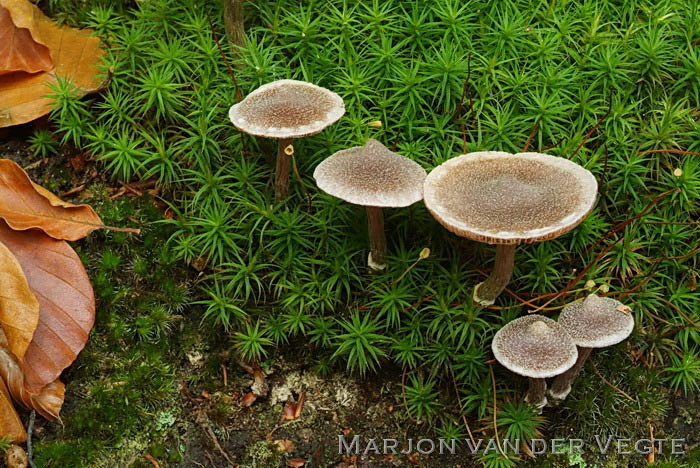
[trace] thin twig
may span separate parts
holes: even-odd
[[[639,155],[645,154],[658,153],[662,153],[666,152],[675,154],[690,155],[700,156],[700,152],[691,152],[675,149],[654,149],[652,150],[648,150],[640,152],[639,151]]]
[[[35,410],[32,410],[29,417],[29,422],[27,432],[27,439],[26,443],[27,447],[27,453],[28,463],[31,468],[37,468],[33,461],[33,456],[32,437],[33,427],[35,422],[36,414]]]
[[[454,371],[450,365],[450,370],[453,382],[453,384],[461,416],[468,433],[470,439],[473,447],[476,447],[476,443],[469,425],[464,411],[455,377]]]
[[[593,361],[590,361],[593,368],[596,374],[600,377],[602,381],[615,390],[627,398],[631,401],[635,402],[637,401],[628,394],[622,390],[611,383],[606,379],[603,376],[598,370]]]
[[[525,145],[523,149],[523,152],[527,152],[531,143],[540,124],[540,120],[537,120],[531,132]]]
[[[583,146],[586,142],[598,128],[611,112],[612,108],[612,90],[611,88],[609,99],[609,104],[608,109],[604,115],[599,119],[595,125],[587,134],[579,145],[571,155],[568,159],[573,159],[573,158]]]
[[[495,435],[497,446],[501,455],[505,456],[504,450],[502,449],[499,437],[497,421],[497,417],[496,386],[495,377],[492,364],[489,362],[489,366],[492,383],[493,397],[493,423]]]
[[[666,260],[671,260],[682,259],[693,256],[699,253],[700,253],[700,248],[699,248],[695,250],[694,250],[687,254],[676,256],[671,256],[646,259],[651,262],[656,262]]]
[[[411,421],[415,423],[416,421],[412,416],[408,408],[407,401],[405,393],[405,379],[407,370],[405,366],[404,365],[401,381],[402,392],[403,404],[406,413]]]

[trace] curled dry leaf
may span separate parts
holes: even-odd
[[[73,249],[64,241],[52,239],[40,231],[33,230],[20,232],[10,229],[6,223],[0,220],[0,240],[14,255],[26,277],[29,287],[38,300],[39,308],[38,323],[22,363],[25,387],[31,394],[39,393],[43,387],[56,380],[64,369],[72,363],[85,345],[95,317],[95,303],[93,291],[89,278],[80,259]]]
[[[7,347],[20,361],[24,356],[31,341],[39,320],[39,303],[31,290],[19,263],[9,248],[0,241],[0,325],[7,338]]]
[[[10,399],[9,393],[4,381],[0,378],[0,438],[4,437],[15,443],[20,443],[26,440],[27,435],[22,423],[17,414]]]
[[[92,208],[87,205],[74,205],[64,202],[57,197],[38,185],[32,183],[29,177],[20,166],[10,160],[0,158],[0,218],[4,219],[10,227],[16,230],[26,230],[32,228],[40,229],[53,238],[67,240],[77,240],[86,236],[92,231],[103,227],[102,221]]]
[[[20,26],[14,22],[9,10],[0,5],[0,75],[19,71],[23,72],[32,73],[51,70],[54,66],[48,47],[38,42],[33,38],[29,29]]]
[[[301,458],[292,458],[287,460],[287,466],[293,468],[299,468],[305,466],[306,462],[306,460]]]
[[[37,73],[16,72],[0,75],[0,127],[22,124],[35,119],[51,111],[53,100],[47,96],[51,91],[49,85],[56,83],[59,77],[70,80],[76,88],[76,92],[82,95],[99,89],[102,84],[98,68],[104,54],[98,38],[92,36],[92,31],[75,29],[58,25],[45,15],[34,5],[27,0],[0,0],[0,6],[8,10],[15,26],[29,30],[33,38],[38,42],[48,47],[54,66],[50,70]]]
[[[24,386],[24,380],[20,366],[16,359],[5,348],[7,342],[4,335],[0,330],[0,380],[4,380],[13,399],[21,404],[28,409],[34,409],[48,420],[60,419],[59,414],[64,400],[65,388],[64,384],[59,380],[54,381],[44,387],[39,394],[34,395],[29,393]]]

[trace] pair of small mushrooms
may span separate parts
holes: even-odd
[[[320,188],[328,193],[351,203],[366,206],[370,240],[369,266],[377,270],[385,268],[384,259],[387,251],[382,208],[407,206],[422,199],[422,185],[427,173],[420,165],[396,153],[390,151],[378,141],[370,139],[365,146],[351,148],[336,153],[322,162],[313,174]],[[316,134],[337,121],[345,112],[342,98],[329,90],[309,83],[293,80],[279,80],[260,87],[230,109],[229,118],[238,129],[248,134],[278,139],[275,181],[275,199],[279,202],[287,197],[289,184],[290,161],[294,151],[291,139]]]
[[[515,373],[529,378],[529,388],[524,400],[541,409],[548,403],[547,395],[553,404],[564,400],[571,390],[571,384],[582,368],[592,349],[611,346],[620,342],[629,336],[634,326],[634,322],[630,308],[616,300],[591,294],[583,301],[570,304],[562,310],[558,322],[546,317],[534,314],[518,318],[508,323],[495,334],[492,343],[492,348],[495,358],[505,367]],[[555,377],[548,393],[545,379]]]
[[[366,206],[371,246],[368,261],[372,269],[383,269],[386,250],[382,208],[407,206],[423,198],[428,209],[441,224],[456,235],[477,241],[496,245],[495,265],[490,276],[474,289],[474,300],[483,305],[491,305],[506,286],[513,272],[516,245],[552,239],[572,229],[580,223],[594,206],[598,183],[589,171],[566,159],[538,153],[475,152],[455,157],[437,167],[428,175],[420,165],[389,150],[376,140],[370,140],[366,145],[343,150],[326,159],[315,169],[314,176],[319,187],[330,194],[355,204]],[[261,86],[229,110],[229,117],[236,127],[249,134],[278,139],[275,185],[276,201],[282,201],[288,193],[292,139],[317,133],[338,120],[345,113],[342,98],[329,90],[309,83],[292,80],[281,80]]]
[[[416,163],[387,149],[379,142],[371,139],[366,145],[338,152],[320,164],[314,174],[320,189],[349,202],[367,206],[371,244],[369,263],[372,268],[382,267],[381,259],[386,251],[380,208],[407,206],[423,198],[428,209],[437,220],[450,231],[465,238],[496,245],[495,267],[488,279],[475,287],[474,300],[483,305],[491,305],[509,282],[514,268],[515,245],[551,239],[569,231],[579,224],[594,207],[598,183],[589,171],[566,159],[538,153],[474,152],[450,159],[428,174]]]

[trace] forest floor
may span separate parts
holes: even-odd
[[[71,149],[47,159],[33,158],[20,132],[0,136],[0,156],[16,161],[28,171],[33,180],[66,197],[68,201],[92,203],[109,224],[143,228],[141,236],[123,236],[103,231],[76,245],[95,284],[98,306],[97,319],[89,345],[63,377],[67,387],[62,424],[38,420],[33,430],[34,458],[39,467],[154,467],[297,466],[302,460],[307,467],[461,467],[480,466],[461,443],[456,454],[422,455],[416,449],[406,454],[364,457],[339,453],[339,435],[349,440],[359,434],[363,451],[369,440],[398,439],[398,450],[404,450],[409,439],[435,438],[427,424],[410,419],[403,406],[400,368],[359,380],[339,371],[322,377],[310,369],[313,361],[304,343],[290,343],[284,355],[275,355],[262,364],[263,387],[230,354],[230,345],[223,331],[213,332],[200,323],[200,310],[195,306],[181,307],[195,296],[199,272],[167,259],[168,228],[156,223],[168,215],[167,205],[154,189],[123,185],[111,187],[92,162]],[[671,466],[700,466],[700,396],[666,394],[668,409],[654,428],[656,438],[683,438],[687,457],[657,456]],[[646,466],[646,454],[600,456],[593,453],[581,458],[573,454],[540,456],[528,466],[602,466],[621,467]],[[541,435],[545,439],[574,433],[575,423],[559,418],[563,409],[547,409],[544,415],[552,424],[552,432]],[[298,418],[283,420],[287,401],[298,401],[303,394],[304,403]],[[141,268],[138,261],[155,262],[157,271]],[[617,434],[621,437],[640,428],[618,427]],[[488,437],[481,427],[472,427],[475,438]],[[251,389],[264,394],[249,405]],[[166,315],[156,316],[153,311],[163,309]]]

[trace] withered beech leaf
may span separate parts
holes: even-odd
[[[8,348],[19,360],[23,359],[31,341],[39,320],[39,303],[30,288],[19,262],[8,247],[0,241],[0,326],[7,337]]]
[[[34,409],[40,414],[49,420],[60,419],[59,414],[64,400],[65,390],[65,386],[60,380],[56,380],[43,388],[39,394],[33,395],[28,392],[24,387],[24,381],[22,371],[19,364],[14,356],[6,350],[6,340],[2,331],[0,331],[0,380],[4,380],[13,399],[29,409]]]
[[[29,30],[36,41],[47,46],[55,66],[49,70],[37,73],[16,72],[0,75],[0,127],[22,124],[42,116],[51,111],[53,100],[47,96],[51,91],[49,85],[56,83],[59,77],[70,80],[80,95],[95,91],[102,86],[104,80],[100,77],[99,68],[104,52],[100,47],[100,39],[91,35],[93,31],[60,26],[44,15],[38,7],[27,0],[0,0],[0,5],[9,11],[15,25]]]
[[[22,423],[17,414],[11,401],[9,393],[4,381],[0,378],[0,438],[4,437],[15,443],[20,443],[26,440],[27,435]]]
[[[77,254],[65,241],[55,240],[39,231],[33,230],[21,232],[10,229],[6,223],[0,220],[0,241],[9,248],[21,266],[31,290],[38,300],[40,310],[37,326],[22,363],[25,386],[30,393],[36,394],[45,386],[57,379],[62,371],[72,363],[85,345],[95,317],[95,301],[92,287],[84,267]]]
[[[103,227],[102,221],[92,208],[87,205],[73,205],[62,201],[57,197],[38,185],[32,183],[29,177],[20,166],[10,160],[0,158],[0,218],[4,219],[10,227],[16,230],[39,229],[55,239],[76,240],[84,237],[94,230]]]
[[[17,71],[32,73],[51,70],[54,66],[48,47],[38,42],[33,38],[29,29],[16,25],[8,9],[0,6],[0,75]]]

